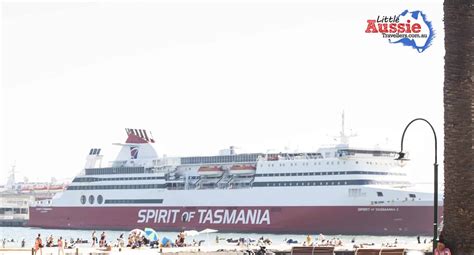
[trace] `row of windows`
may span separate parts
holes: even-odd
[[[308,172],[286,173],[272,173],[260,174],[256,174],[256,177],[267,177],[288,176],[310,176],[329,175],[381,175],[391,175],[402,176],[406,176],[406,174],[402,173],[381,172],[367,171],[330,171],[328,172]]]
[[[13,214],[28,214],[28,208],[0,208],[0,214],[11,214],[9,213],[13,212]]]
[[[368,165],[395,166],[398,164],[396,163],[391,163],[387,162],[383,163],[381,162],[376,162],[366,161],[365,163]],[[326,161],[326,165],[335,165],[346,164],[346,161]],[[275,164],[273,163],[269,163],[268,162],[267,167],[275,167]],[[307,166],[311,165],[307,162],[304,162],[300,164],[303,166]],[[298,163],[296,162],[294,163],[290,163],[289,166],[298,166]],[[285,166],[285,163],[280,163],[276,165],[278,166],[283,167]],[[313,165],[322,165],[321,162],[314,162]],[[359,161],[355,161],[355,164],[359,164]],[[265,164],[260,164],[260,167],[263,167],[264,165]]]
[[[66,189],[68,190],[98,190],[119,189],[161,189],[166,188],[166,184],[141,184],[137,185],[97,185],[77,186],[70,186]]]
[[[77,177],[72,181],[75,182],[88,182],[107,181],[115,181],[134,180],[149,180],[166,179],[163,177],[154,177],[148,176],[150,177],[130,177],[110,178],[105,178],[85,177]]]
[[[398,153],[394,151],[390,151],[372,150],[364,150],[346,149],[342,149],[337,151],[337,154],[340,156],[352,155],[359,154],[368,154],[373,156],[394,158],[395,157],[399,154]]]
[[[93,195],[90,195],[88,198],[88,200],[89,204],[94,204],[95,198]],[[103,202],[103,197],[102,195],[98,195],[97,198],[97,202],[98,204],[102,204]],[[81,204],[85,204],[86,202],[86,196],[84,195],[82,195],[80,199]]]
[[[105,204],[159,204],[163,203],[163,199],[107,199],[106,201],[105,199]]]
[[[145,173],[145,168],[143,167],[109,167],[107,168],[95,168],[85,169],[85,174],[88,175],[99,175],[118,174],[140,174]]]
[[[181,164],[202,164],[221,163],[242,162],[256,162],[259,156],[263,156],[263,154],[259,154],[255,153],[254,154],[250,154],[228,155],[215,156],[195,157],[185,157],[181,158]]]
[[[298,181],[276,182],[257,182],[253,183],[253,187],[279,187],[284,186],[282,187],[289,186],[324,186],[345,185],[358,185],[381,184],[389,185],[398,184],[403,184],[405,185],[410,183],[406,182],[402,182],[384,181],[362,180],[334,180],[332,181]]]

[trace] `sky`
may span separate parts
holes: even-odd
[[[83,169],[90,147],[101,148],[106,160],[113,160],[117,150],[111,143],[126,141],[125,128],[147,129],[153,133],[159,155],[176,156],[211,155],[232,145],[242,152],[314,151],[323,146],[334,144],[341,127],[341,114],[344,110],[347,131],[358,135],[351,140],[352,146],[399,150],[402,131],[409,121],[417,117],[427,118],[437,131],[441,170],[443,155],[443,100],[444,44],[442,1],[318,1],[285,0],[273,1],[224,1],[132,1],[24,2],[1,1],[1,50],[0,131],[0,183],[5,183],[12,165],[16,166],[18,180],[26,177],[31,181],[72,178]],[[436,35],[431,47],[422,53],[399,44],[390,44],[379,35],[365,33],[367,21],[381,15],[395,15],[407,10],[422,10],[432,22]],[[420,122],[411,126],[405,138],[405,149],[410,152],[409,174],[417,183],[432,183],[433,149],[433,135],[428,126]]]

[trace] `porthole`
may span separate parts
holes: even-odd
[[[103,202],[103,196],[102,195],[98,195],[97,199],[97,203],[100,204],[104,203]]]
[[[94,203],[94,197],[95,196],[91,195],[89,197],[89,203],[92,204]]]
[[[81,204],[85,204],[86,202],[86,196],[84,195],[82,195],[80,199]]]

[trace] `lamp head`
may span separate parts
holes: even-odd
[[[405,158],[406,153],[405,153],[401,151],[398,153],[398,157],[394,160],[406,161],[410,159]]]

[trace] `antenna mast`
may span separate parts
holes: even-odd
[[[346,144],[346,146],[349,142],[349,138],[352,137],[356,136],[357,135],[350,133],[352,134],[346,135],[345,132],[345,115],[344,111],[342,112],[341,125],[340,139],[340,143],[342,144]]]

